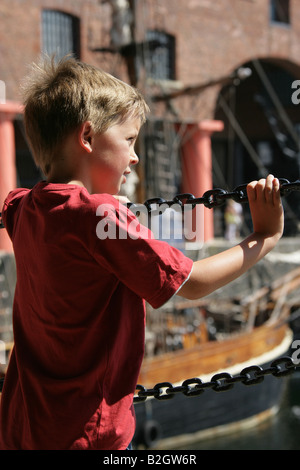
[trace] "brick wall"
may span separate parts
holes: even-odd
[[[300,62],[299,48],[300,40],[300,13],[297,0],[290,0],[290,9],[291,25],[287,27],[270,22],[270,15],[269,0],[221,0],[217,1],[203,0],[188,0],[184,1],[164,0],[147,0],[138,3],[140,20],[137,24],[138,34],[141,38],[147,28],[161,28],[176,37],[177,51],[176,64],[177,78],[184,86],[200,84],[215,78],[230,74],[236,69],[250,60],[257,58],[266,58],[281,59],[292,62],[299,68]],[[215,105],[215,100],[220,87],[216,87],[208,90],[198,98],[176,100],[175,105],[186,119],[204,119],[213,117]]]
[[[118,73],[114,66],[115,57],[110,54],[103,54],[92,52],[93,49],[110,43],[109,31],[111,26],[111,10],[108,4],[103,4],[97,0],[1,0],[0,5],[0,79],[6,83],[6,98],[12,100],[20,100],[19,85],[26,72],[29,63],[37,60],[41,51],[41,13],[43,8],[56,9],[66,13],[74,15],[80,18],[81,41],[81,59],[85,61],[102,67],[112,72]]]
[[[300,12],[296,4],[297,0],[290,0],[291,27],[287,27],[275,25],[270,23],[269,0],[187,0],[183,1],[165,0],[143,0],[136,3],[136,40],[143,40],[147,29],[162,29],[176,37],[176,79],[185,86],[198,84],[231,73],[237,68],[253,58],[280,58],[299,65],[300,23]],[[41,12],[43,8],[57,9],[78,16],[81,23],[81,59],[94,64],[128,81],[124,59],[117,55],[92,51],[93,49],[110,45],[111,7],[108,1],[90,0],[0,0],[0,79],[6,82],[7,99],[19,99],[19,84],[26,72],[27,65],[38,58],[41,48]],[[216,97],[219,87],[213,87],[197,98],[183,99],[174,102],[184,119],[204,119],[213,117]],[[146,82],[141,81],[141,88],[151,94],[152,90],[148,88]]]

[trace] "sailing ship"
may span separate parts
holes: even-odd
[[[293,332],[288,324],[291,314],[299,309],[299,299],[297,290],[300,285],[300,269],[296,268],[284,274],[274,281],[247,295],[216,298],[212,297],[196,301],[184,301],[176,299],[161,312],[148,310],[146,351],[138,383],[147,389],[153,390],[154,384],[161,384],[164,392],[170,382],[173,387],[182,385],[186,379],[191,379],[186,383],[195,384],[200,379],[204,384],[215,375],[223,372],[236,376],[244,369],[251,366],[266,368],[275,360],[284,356],[289,352],[293,339]],[[242,383],[236,383],[233,388],[223,393],[217,393],[210,386],[199,395],[187,397],[187,394],[177,393],[170,399],[158,399],[151,397],[135,403],[137,424],[134,442],[135,448],[178,449],[202,439],[231,432],[237,432],[245,427],[254,426],[271,417],[278,412],[288,378],[277,378],[267,374],[261,382],[255,386],[246,386]]]

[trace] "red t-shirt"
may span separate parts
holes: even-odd
[[[192,261],[166,243],[152,239],[147,228],[137,226],[137,218],[113,197],[105,194],[91,195],[78,185],[52,184],[40,182],[32,190],[18,189],[10,193],[4,204],[2,215],[4,223],[13,243],[17,269],[17,278],[13,314],[13,322],[15,343],[5,379],[1,402],[0,427],[0,449],[126,449],[133,436],[135,428],[133,397],[144,351],[145,300],[155,308],[161,306],[175,293],[188,277],[192,268]],[[122,236],[103,236],[104,224],[111,235],[116,224]],[[135,233],[130,236],[124,236],[128,228]]]

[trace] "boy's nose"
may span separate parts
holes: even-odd
[[[134,151],[131,155],[131,165],[134,165],[138,163],[139,162],[139,158],[135,152]]]

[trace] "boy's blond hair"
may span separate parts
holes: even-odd
[[[22,86],[25,106],[24,117],[25,129],[35,162],[42,170],[46,176],[50,172],[51,164],[59,150],[59,145],[69,133],[73,131],[84,122],[91,121],[95,133],[103,133],[113,124],[121,122],[130,116],[137,116],[144,122],[148,107],[142,95],[133,87],[105,72],[91,65],[76,60],[70,57],[65,57],[56,64],[54,58],[45,58],[38,64],[33,64],[31,72],[24,81]]]

